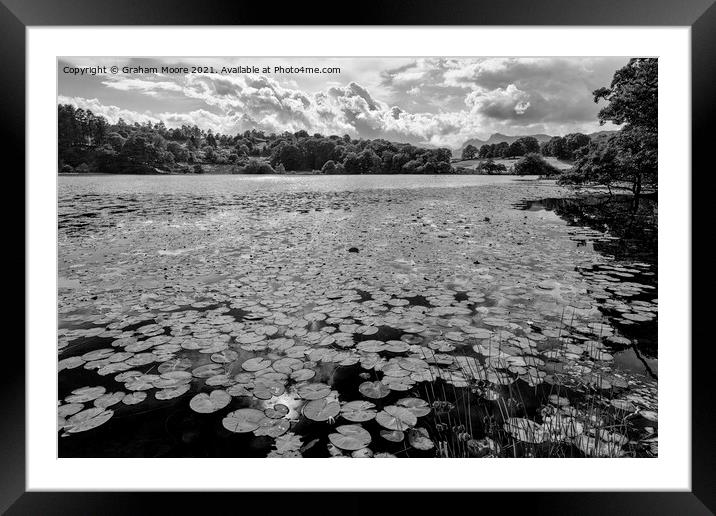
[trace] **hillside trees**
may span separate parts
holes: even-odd
[[[217,169],[205,165],[227,165],[223,170],[241,171],[247,168],[253,173],[279,173],[324,170],[328,173],[375,174],[437,174],[452,173],[451,152],[448,148],[426,148],[380,139],[354,139],[349,136],[311,134],[304,130],[271,135],[254,129],[233,136],[205,131],[195,126],[183,125],[177,128],[168,128],[162,123],[147,122],[130,124],[121,119],[115,124],[108,124],[104,118],[69,105],[59,105],[58,110],[58,171],[71,172],[83,164],[82,171],[137,174],[172,171],[183,173],[196,173]],[[270,165],[265,167],[249,160],[255,158]]]
[[[625,186],[638,198],[644,188],[656,188],[658,180],[657,174],[658,150],[658,61],[654,58],[639,58],[630,60],[626,66],[616,71],[609,87],[600,88],[593,93],[595,102],[605,100],[608,104],[598,112],[600,124],[610,122],[622,126],[621,130],[615,135],[604,141],[600,141],[591,145],[579,156],[572,173],[565,180],[576,182],[585,182],[601,184],[609,186]]]

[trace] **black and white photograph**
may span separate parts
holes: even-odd
[[[649,56],[559,57],[57,57],[57,457],[158,458],[162,457],[317,458],[658,458],[658,449],[658,58]]]

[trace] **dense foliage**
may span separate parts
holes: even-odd
[[[102,117],[70,105],[59,105],[58,110],[58,131],[59,170],[64,172],[153,173],[172,172],[201,173],[216,166],[224,166],[225,171],[260,174],[302,171],[319,171],[332,174],[445,174],[455,172],[450,164],[452,152],[446,148],[429,149],[377,139],[373,140],[353,139],[349,136],[326,136],[299,131],[295,133],[269,134],[254,130],[235,136],[216,134],[191,125],[169,130],[163,123],[127,124],[121,118],[117,124],[110,124]]]
[[[519,160],[514,166],[514,173],[518,175],[533,175],[548,176],[560,174],[560,170],[549,163],[540,155],[536,153],[530,153]]]
[[[512,143],[502,142],[495,144],[486,144],[481,146],[478,153],[475,157],[482,158],[502,158],[519,157],[531,153],[536,153],[540,152],[540,145],[536,138],[529,136],[519,138]]]
[[[577,156],[576,152],[582,148],[590,144],[591,140],[589,136],[581,133],[572,133],[562,137],[557,136],[552,138],[541,146],[541,153],[545,156],[553,156],[559,159],[566,160],[574,160]]]
[[[601,88],[593,92],[595,103],[603,99],[608,103],[599,113],[600,123],[612,122],[624,126],[617,134],[605,140],[594,142],[579,150],[573,171],[563,176],[562,183],[600,184],[609,187],[627,187],[637,196],[646,188],[657,189],[658,140],[657,136],[658,106],[658,61],[654,58],[630,59],[628,64],[616,72],[609,88]]]
[[[496,163],[490,158],[489,158],[481,162],[477,167],[477,170],[485,174],[490,175],[499,174],[503,174],[507,172],[507,168],[504,164]]]

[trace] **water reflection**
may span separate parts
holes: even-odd
[[[601,299],[600,309],[632,343],[630,353],[620,353],[616,363],[628,368],[634,368],[641,364],[648,374],[655,376],[657,369],[657,264],[658,207],[656,194],[649,194],[637,199],[630,195],[606,195],[585,195],[569,198],[549,198],[527,201],[518,205],[523,210],[537,212],[544,210],[552,212],[571,226],[591,229],[597,232],[585,235],[578,231],[572,238],[578,247],[589,246],[599,253],[613,260],[609,265],[597,264],[576,269],[590,279],[597,298]]]

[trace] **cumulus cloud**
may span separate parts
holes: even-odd
[[[156,123],[160,122],[159,118],[146,113],[141,113],[134,111],[121,108],[117,106],[103,104],[96,98],[89,99],[80,97],[70,97],[58,95],[58,104],[70,104],[78,108],[91,111],[96,115],[100,115],[104,117],[111,123],[117,123],[120,118],[129,123],[145,123],[147,122]]]
[[[498,88],[491,90],[482,88],[471,91],[465,98],[465,103],[470,109],[472,113],[481,114],[494,119],[503,120],[510,120],[524,115],[527,110],[530,106],[530,97],[528,93],[519,89],[514,84],[510,84],[505,88]]]
[[[302,131],[387,139],[440,146],[458,147],[467,139],[477,137],[485,138],[491,133],[523,134],[541,132],[556,134],[597,129],[596,113],[599,107],[594,104],[591,91],[609,82],[613,73],[626,59],[529,58],[447,59],[407,59],[402,65],[381,71],[379,84],[370,89],[356,80],[338,84],[334,79],[319,91],[301,89],[301,77],[280,81],[270,76],[246,74],[233,76],[214,74],[191,74],[183,76],[161,76],[151,80],[128,77],[100,79],[102,87],[129,95],[162,99],[173,98],[178,108],[182,101],[192,103],[192,109],[158,112],[128,109],[100,102],[102,90],[97,92],[97,97],[61,96],[58,102],[67,102],[102,115],[115,123],[120,117],[129,122],[163,121],[169,127],[195,124],[204,129],[231,134],[254,128],[276,133]]]

